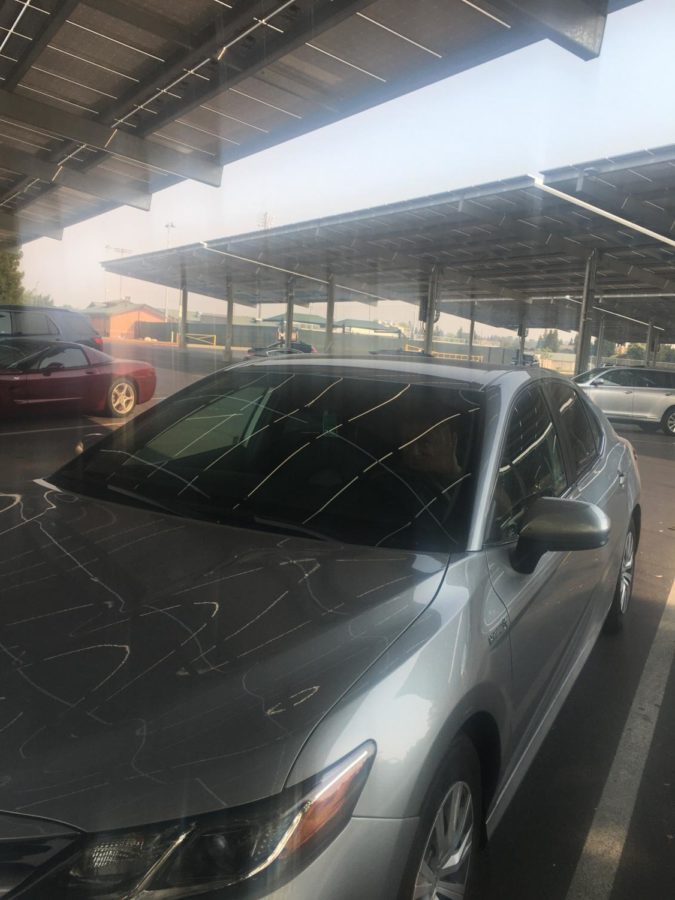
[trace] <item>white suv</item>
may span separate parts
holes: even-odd
[[[654,430],[660,426],[667,435],[675,436],[675,371],[644,368],[613,367],[593,369],[573,378],[609,418],[617,421],[636,422],[645,430]]]

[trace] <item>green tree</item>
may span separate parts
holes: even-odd
[[[634,343],[629,345],[624,355],[626,358],[638,360],[643,360],[645,357],[645,351],[644,346]]]
[[[657,361],[664,362],[670,362],[675,363],[675,345],[666,346],[661,347],[657,355]]]
[[[546,350],[553,352],[558,352],[560,345],[560,339],[557,330],[553,329],[544,332],[537,342],[537,347]]]
[[[23,290],[22,279],[23,281],[23,274],[20,268],[20,263],[22,255],[21,251],[1,251],[0,256],[0,302],[7,304],[16,304],[22,302]]]
[[[49,307],[54,306],[54,302],[51,296],[49,295],[39,293],[33,290],[23,290],[20,302],[25,305],[34,306],[45,306]]]

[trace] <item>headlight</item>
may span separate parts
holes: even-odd
[[[375,744],[368,742],[316,777],[269,799],[236,809],[129,831],[105,833],[83,837],[75,853],[50,872],[37,877],[17,892],[25,900],[48,897],[53,900],[177,900],[219,891],[218,896],[226,897],[245,881],[256,895],[255,886],[277,887],[289,880],[317,856],[339,833],[349,821],[369,772],[375,753]]]

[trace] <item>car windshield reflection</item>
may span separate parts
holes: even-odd
[[[157,508],[166,512],[228,524],[366,545],[446,551],[464,547],[470,515],[480,408],[476,393],[457,383],[418,383],[331,371],[300,372],[276,367],[268,369],[246,368],[219,373],[189,388],[69,464],[54,479],[55,483],[78,492]]]

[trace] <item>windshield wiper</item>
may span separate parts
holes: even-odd
[[[332,540],[331,538],[324,534],[294,523],[283,521],[265,518],[253,515],[248,519],[244,519],[242,524],[248,522],[253,525],[262,526],[267,529],[281,532],[287,534],[307,537],[324,542]]]

